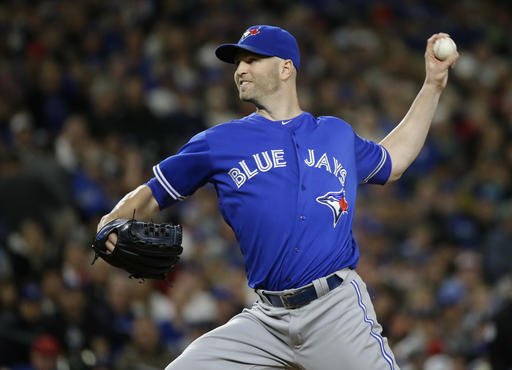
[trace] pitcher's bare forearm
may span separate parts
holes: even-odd
[[[398,179],[417,157],[423,146],[430,128],[433,117],[435,113],[442,90],[438,87],[431,84],[425,83],[421,89],[403,120],[380,143],[387,149],[391,156],[393,169],[390,178],[390,182]]]
[[[381,142],[388,152],[391,158],[392,164],[392,170],[388,181],[394,181],[398,179],[417,157],[423,146],[433,119],[442,92],[446,86],[448,78],[448,71],[450,67],[454,65],[459,55],[457,52],[442,62],[436,58],[433,51],[433,45],[435,41],[448,35],[444,33],[438,33],[428,39],[425,54],[426,77],[422,87],[404,118]]]
[[[111,212],[103,216],[100,222],[99,222],[97,230],[99,230],[107,223],[114,219],[123,218],[130,218],[134,217],[139,220],[148,220],[161,210],[150,189],[147,185],[141,185],[129,193],[118,202]]]

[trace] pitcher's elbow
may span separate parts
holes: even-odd
[[[405,171],[395,171],[395,170],[391,172],[389,177],[386,183],[391,183],[396,181],[399,180],[402,176],[404,172]]]

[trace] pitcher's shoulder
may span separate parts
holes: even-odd
[[[339,128],[347,129],[351,131],[353,131],[353,129],[351,125],[346,121],[341,118],[334,116],[318,116],[316,118],[318,125],[321,125],[329,127],[333,126],[337,126]]]

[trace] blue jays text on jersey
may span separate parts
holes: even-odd
[[[232,228],[239,242],[244,259],[249,285],[254,289],[281,290],[303,286],[315,279],[346,267],[355,267],[359,258],[358,247],[352,235],[352,224],[358,184],[367,182],[381,184],[387,182],[391,169],[391,160],[386,150],[378,144],[359,137],[348,124],[338,118],[324,116],[316,118],[305,112],[290,121],[271,121],[255,113],[243,118],[218,125],[196,135],[174,155],[169,157],[152,168],[155,175],[148,183],[161,209],[182,200],[208,182],[214,184],[218,197],[219,208],[225,220]]]

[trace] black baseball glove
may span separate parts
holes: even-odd
[[[181,246],[182,240],[182,229],[180,225],[160,224],[139,221],[132,219],[115,219],[106,224],[97,234],[92,246],[95,252],[94,262],[99,256],[113,266],[126,270],[134,278],[165,279],[167,275],[175,266],[183,250]],[[105,243],[112,232],[116,232],[118,239],[114,250],[111,254],[107,249]]]

